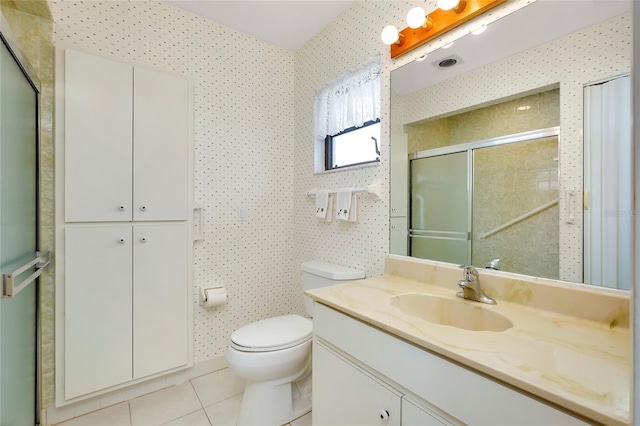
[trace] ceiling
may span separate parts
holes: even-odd
[[[208,0],[163,0],[168,3],[216,22],[222,25],[291,51],[296,51],[339,15],[350,7],[355,2],[351,0],[293,0],[283,1],[261,0],[254,1],[248,0],[232,0],[228,1]]]

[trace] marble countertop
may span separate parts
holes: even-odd
[[[609,425],[625,425],[630,423],[631,348],[629,329],[622,327],[613,327],[609,324],[574,317],[498,299],[496,305],[486,307],[507,317],[513,323],[513,327],[499,332],[466,330],[450,326],[432,323],[404,313],[391,302],[393,296],[404,293],[424,293],[457,300],[461,303],[478,303],[457,298],[453,289],[395,276],[386,275],[308,291],[305,294],[319,302],[429,350],[595,421]]]

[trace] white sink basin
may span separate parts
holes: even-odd
[[[405,293],[391,297],[391,305],[396,307],[406,314],[432,323],[449,326],[472,331],[486,331],[501,332],[513,327],[513,323],[506,317],[492,310],[493,306],[487,305],[477,302],[455,299],[420,293]]]

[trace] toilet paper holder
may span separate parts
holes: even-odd
[[[226,303],[226,296],[227,292],[224,285],[213,285],[211,286],[204,286],[200,287],[199,296],[199,305],[207,308],[216,307]]]

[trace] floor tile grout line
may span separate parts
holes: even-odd
[[[205,408],[199,395],[192,381],[194,379],[192,379],[188,381],[197,398],[200,405],[203,410]]]
[[[199,408],[201,409],[198,409],[180,416],[176,418],[172,419],[160,424],[160,425],[157,426],[162,426],[180,419],[191,415],[197,412],[202,411],[204,412],[205,411],[203,408]],[[205,414],[206,416],[206,411]]]

